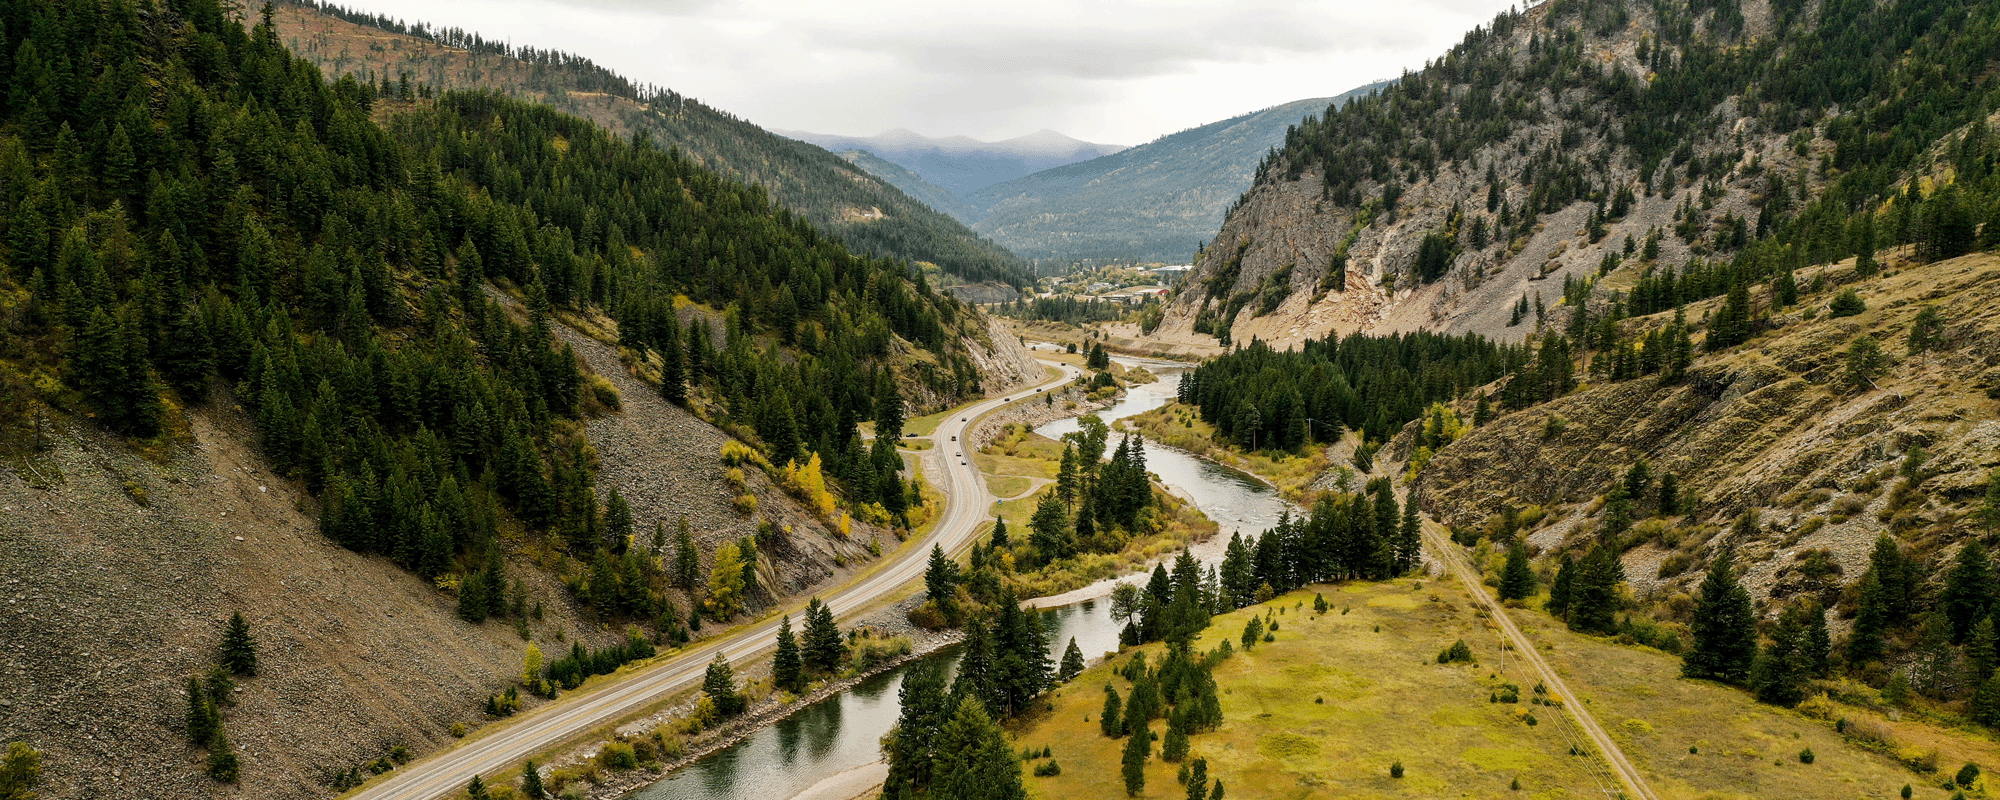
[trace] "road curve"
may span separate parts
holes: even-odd
[[[475,774],[492,777],[511,773],[530,756],[575,735],[610,724],[666,696],[698,683],[716,652],[733,662],[746,660],[775,645],[778,621],[768,619],[724,637],[697,643],[675,657],[616,678],[577,697],[547,704],[510,721],[504,728],[394,770],[384,780],[351,794],[351,800],[434,800],[461,792]],[[1044,390],[1081,376],[1081,370],[1063,363],[1042,362],[1061,371],[1060,377],[955,410],[929,437],[935,446],[923,453],[930,461],[927,474],[946,497],[946,508],[931,532],[861,579],[822,596],[839,618],[848,619],[908,583],[921,579],[933,544],[955,553],[968,547],[994,501],[969,458],[959,458],[974,420],[1014,399]],[[789,610],[796,612],[804,603],[793,602]]]
[[[1480,574],[1465,563],[1464,556],[1458,547],[1447,539],[1435,523],[1427,521],[1422,527],[1423,537],[1431,550],[1464,585],[1473,597],[1484,606],[1518,655],[1540,676],[1540,680],[1553,692],[1563,699],[1563,708],[1571,713],[1582,733],[1595,745],[1632,800],[1658,800],[1658,796],[1647,783],[1636,767],[1599,725],[1582,700],[1571,691],[1502,606],[1480,583]]]

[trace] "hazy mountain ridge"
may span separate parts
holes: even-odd
[[[872,153],[961,198],[986,187],[1042,171],[1123,151],[1125,146],[1085,142],[1048,129],[1027,135],[989,143],[964,136],[932,138],[899,127],[871,137],[853,137],[797,131],[773,131],[778,134],[838,152],[856,150]]]
[[[1250,185],[1259,159],[1283,140],[1286,129],[1304,116],[1382,88],[1384,82],[1370,84],[1335,97],[1301,100],[1189,129],[1107,156],[1056,168],[982,189],[967,200],[982,211],[973,228],[1028,259],[1124,259],[1183,264],[1220,225],[1227,207]]]

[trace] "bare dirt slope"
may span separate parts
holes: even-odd
[[[346,551],[321,536],[296,485],[268,474],[249,421],[220,398],[219,409],[190,415],[191,440],[163,463],[150,462],[93,428],[56,420],[46,455],[0,475],[0,671],[0,740],[28,740],[45,752],[45,798],[326,797],[325,775],[384,755],[393,743],[419,751],[442,745],[453,721],[479,726],[483,699],[518,673],[525,644],[505,621],[473,625],[457,619],[453,598],[387,561]],[[261,642],[261,673],[240,683],[237,705],[224,711],[227,731],[243,758],[242,784],[222,787],[202,775],[183,733],[186,678],[213,665],[223,620],[241,610]],[[599,644],[610,640],[567,602],[567,592],[544,573],[517,561],[509,572],[527,580],[545,613],[532,632],[544,651],[569,648],[557,636]]]
[[[607,377],[620,392],[621,411],[590,421],[585,429],[599,457],[598,492],[605,499],[614,486],[631,505],[639,544],[649,547],[655,523],[666,524],[669,534],[684,515],[701,547],[704,576],[721,544],[757,535],[758,518],[767,519],[790,533],[758,541],[760,586],[781,596],[808,589],[843,571],[842,564],[867,561],[866,540],[879,537],[882,548],[892,549],[897,541],[886,532],[856,521],[845,541],[767,481],[758,469],[747,470],[746,479],[759,501],[755,516],[741,514],[729,504],[735,494],[726,480],[719,449],[730,436],[660,397],[656,388],[631,375],[612,347],[560,325],[555,330],[597,374]]]

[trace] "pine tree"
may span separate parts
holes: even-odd
[[[788,615],[781,618],[773,664],[773,681],[775,686],[790,692],[797,693],[803,690],[804,684],[803,666],[798,645]]]
[[[609,491],[604,519],[606,524],[605,533],[614,552],[621,552],[631,545],[634,532],[634,523],[630,506],[614,485]]]
[[[928,598],[938,602],[940,607],[949,602],[960,580],[958,564],[944,554],[941,545],[934,545],[929,558],[924,580]]]
[[[1808,601],[1794,604],[1786,609],[1773,631],[1771,644],[1757,654],[1750,672],[1750,686],[1761,702],[1790,707],[1804,699],[1806,685],[1813,672],[1813,659],[1810,653],[1810,616],[1821,614],[1817,603]]]
[[[1183,713],[1177,710],[1169,715],[1167,730],[1162,742],[1161,760],[1170,763],[1180,763],[1185,757],[1189,749],[1189,743],[1184,721],[1185,717]]]
[[[1617,587],[1624,579],[1623,569],[1613,548],[1600,542],[1579,564],[1569,594],[1567,623],[1574,630],[1608,635],[1615,632],[1615,621],[1620,602]]]
[[[233,784],[239,781],[240,773],[240,760],[226,734],[218,729],[209,746],[209,752],[206,764],[206,773],[210,778],[219,782]]]
[[[1117,738],[1124,734],[1124,724],[1120,713],[1121,707],[1121,700],[1119,694],[1111,684],[1107,683],[1104,688],[1105,698],[1100,717],[1100,727],[1102,734],[1108,738]]]
[[[1701,594],[1693,615],[1691,648],[1684,657],[1682,672],[1685,677],[1740,683],[1747,677],[1756,652],[1756,631],[1754,614],[1748,594],[1739,583],[1733,569],[1733,555],[1725,549],[1715,560],[1701,587]]]
[[[1004,517],[998,517],[991,534],[990,545],[995,551],[1005,550],[1010,544],[1006,524]]]
[[[933,769],[932,796],[943,798],[964,798],[968,800],[1023,800],[1026,795],[1021,780],[1020,762],[1008,744],[1002,730],[975,698],[965,697],[959,701],[951,717],[938,733]]]
[[[1068,682],[1081,673],[1085,667],[1085,661],[1075,638],[1071,637],[1062,659],[1058,674],[1060,682]]]
[[[1499,588],[1499,596],[1501,600],[1517,600],[1532,597],[1536,590],[1536,578],[1531,567],[1525,546],[1517,541],[1509,550],[1501,576]]]
[[[1845,656],[1849,666],[1857,668],[1883,657],[1885,645],[1884,636],[1889,617],[1887,591],[1882,587],[1877,571],[1872,569],[1863,576],[1858,592],[1859,597],[1857,614],[1845,647]]]
[[[530,800],[544,800],[546,793],[537,765],[532,759],[524,763],[522,782],[522,794]]]
[[[2000,636],[1996,636],[1994,618],[1989,616],[1980,620],[1967,637],[1965,651],[1967,685],[1977,687],[1983,685],[2000,663]]]
[[[240,612],[234,612],[226,625],[220,651],[220,663],[231,673],[248,677],[256,675],[258,666],[256,642],[245,619]]]
[[[1188,780],[1185,785],[1186,791],[1187,800],[1208,800],[1208,781],[1206,760],[1202,758],[1195,758],[1189,764]]]
[[[219,713],[210,695],[197,677],[189,677],[187,691],[189,703],[186,719],[186,727],[190,741],[197,746],[206,747],[217,737],[221,730]]]
[[[692,536],[687,517],[682,515],[676,527],[673,581],[676,587],[690,592],[694,591],[699,572],[699,553]]]
[[[490,800],[490,794],[481,777],[475,774],[468,783],[466,794],[467,800]]]
[[[890,771],[885,780],[884,797],[910,797],[914,792],[930,787],[933,773],[933,758],[939,734],[954,710],[947,690],[943,664],[935,659],[923,659],[915,663],[905,674],[899,696],[900,712],[897,724],[883,740],[882,750]]]
[[[1576,570],[1574,562],[1567,552],[1561,556],[1556,574],[1551,584],[1550,597],[1545,606],[1552,615],[1561,618],[1566,618],[1569,612]]]
[[[1412,492],[1403,505],[1401,522],[1395,541],[1394,571],[1398,574],[1406,573],[1415,567],[1421,557],[1421,525],[1418,510],[1418,500]]]
[[[1145,782],[1144,767],[1150,755],[1150,733],[1143,718],[1130,725],[1131,734],[1123,750],[1121,762],[1124,787],[1129,796],[1138,797],[1144,790]]]
[[[744,698],[737,690],[732,667],[719,651],[704,671],[703,692],[723,717],[733,717],[742,712],[746,703]]]
[[[1994,605],[1993,586],[1993,574],[1987,551],[1977,538],[1968,538],[1958,553],[1941,598],[1943,611],[1952,624],[1954,642],[1963,642],[1980,620],[1988,620]]]
[[[1974,721],[1989,727],[2000,727],[2000,673],[1995,673],[1979,684],[1971,704],[1970,712]]]
[[[830,605],[822,603],[816,597],[809,602],[806,616],[802,656],[806,667],[825,674],[831,674],[837,671],[846,655],[846,645],[836,625]]]

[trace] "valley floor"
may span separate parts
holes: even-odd
[[[1278,622],[1275,640],[1236,654],[1215,670],[1226,721],[1218,731],[1193,735],[1191,757],[1206,758],[1211,779],[1221,779],[1231,797],[1595,797],[1619,790],[1597,755],[1558,718],[1564,711],[1532,701],[1583,702],[1662,798],[1892,798],[1908,783],[1919,797],[1947,797],[1936,776],[1915,772],[1899,759],[1921,758],[1953,774],[1962,763],[2000,764],[2000,747],[1979,733],[1890,719],[1866,710],[1835,704],[1832,720],[1760,704],[1741,690],[1679,678],[1679,659],[1658,651],[1573,633],[1541,611],[1514,609],[1509,612],[1579,697],[1537,696],[1532,672],[1501,648],[1497,627],[1457,582],[1413,577],[1389,582],[1315,586],[1216,618],[1195,646],[1202,651],[1237,637],[1252,614]],[[1125,796],[1119,765],[1123,741],[1102,737],[1097,724],[1107,682],[1126,695],[1131,685],[1113,671],[1132,657],[1129,649],[1049,695],[1050,708],[1013,731],[1017,746],[1051,749],[1061,775],[1027,778],[1031,798],[1117,798]],[[1898,743],[1881,750],[1862,747],[1835,731],[1835,719],[1883,725]],[[1178,767],[1156,757],[1146,766],[1146,797],[1179,797]],[[1439,665],[1437,653],[1461,638],[1472,648],[1474,664]],[[1509,682],[1519,688],[1519,703],[1490,701]],[[1313,614],[1314,595],[1325,596],[1329,612]],[[1140,647],[1156,663],[1164,645]],[[1394,762],[1406,768],[1402,779],[1389,777]],[[1813,764],[1801,764],[1800,752],[1813,751]]]

